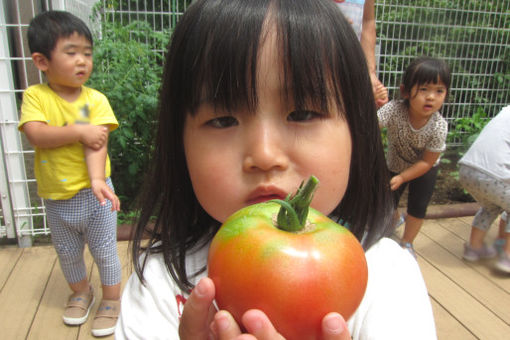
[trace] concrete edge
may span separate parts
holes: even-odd
[[[427,210],[425,218],[428,219],[453,218],[455,217],[474,216],[477,211],[480,207],[475,201],[474,203],[464,203],[441,205],[430,205]],[[117,239],[120,241],[128,241],[132,239],[132,235],[134,230],[134,226],[129,224],[123,224],[118,226],[117,231]]]

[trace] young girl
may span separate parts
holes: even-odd
[[[409,187],[407,215],[405,221],[405,228],[400,245],[408,250],[416,257],[412,244],[422,226],[427,207],[433,192],[441,153],[446,149],[447,123],[439,112],[447,95],[450,84],[450,71],[447,64],[443,60],[427,57],[421,57],[412,62],[404,72],[403,81],[400,87],[403,100],[393,100],[378,110],[379,125],[387,128],[388,142],[387,163],[392,176],[390,183],[391,188],[394,192],[395,207],[398,207],[399,200],[408,183]],[[399,219],[397,212],[395,220]]]
[[[282,339],[262,310],[248,310],[238,325],[227,311],[217,311],[214,307],[214,285],[207,275],[207,254],[211,238],[228,216],[244,206],[294,193],[301,182],[313,173],[321,182],[311,205],[324,213],[348,222],[351,230],[364,245],[369,269],[368,287],[362,303],[347,325],[338,312],[325,315],[322,324],[323,339],[383,339],[436,339],[430,302],[417,262],[393,241],[383,237],[391,232],[390,223],[393,209],[369,76],[360,45],[352,30],[332,0],[197,0],[189,7],[174,31],[167,56],[160,98],[159,126],[153,158],[133,244],[135,272],[126,285],[116,335],[116,339],[233,339],[246,331],[245,338]],[[141,239],[148,232],[149,241]]]

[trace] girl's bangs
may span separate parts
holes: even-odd
[[[335,25],[342,26],[333,16],[325,15],[323,20],[312,20],[312,16],[327,12],[319,6],[299,6],[293,1],[267,1],[253,2],[252,9],[239,11],[223,9],[217,13],[217,19],[210,25],[198,25],[195,33],[196,48],[201,50],[194,58],[187,58],[191,72],[183,81],[189,83],[190,93],[187,111],[193,113],[202,102],[206,101],[231,113],[241,107],[253,112],[257,108],[258,98],[256,86],[257,82],[257,64],[260,48],[270,36],[269,31],[276,30],[276,42],[280,56],[284,88],[281,90],[285,100],[291,101],[296,108],[305,108],[311,105],[329,112],[330,98],[335,98],[337,107],[342,107],[340,83],[341,61],[338,56],[338,42],[333,42],[330,37],[339,34]],[[303,25],[303,20],[307,20],[311,24]]]

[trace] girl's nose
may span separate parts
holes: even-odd
[[[243,163],[243,169],[248,172],[257,171],[283,170],[287,168],[289,161],[285,146],[285,139],[280,131],[269,122],[265,123],[254,124],[250,130],[246,134],[247,137],[245,141],[245,153]]]

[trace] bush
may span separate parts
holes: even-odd
[[[94,60],[95,68],[87,86],[97,89],[107,96],[118,120],[120,125],[118,129],[111,133],[109,141],[109,154],[112,165],[112,178],[118,195],[122,202],[123,210],[130,210],[137,195],[152,146],[158,99],[158,93],[162,71],[163,56],[161,51],[157,51],[156,46],[166,46],[169,37],[169,33],[154,32],[148,23],[136,21],[122,27],[119,23],[101,22],[101,37],[95,40],[94,53]]]

